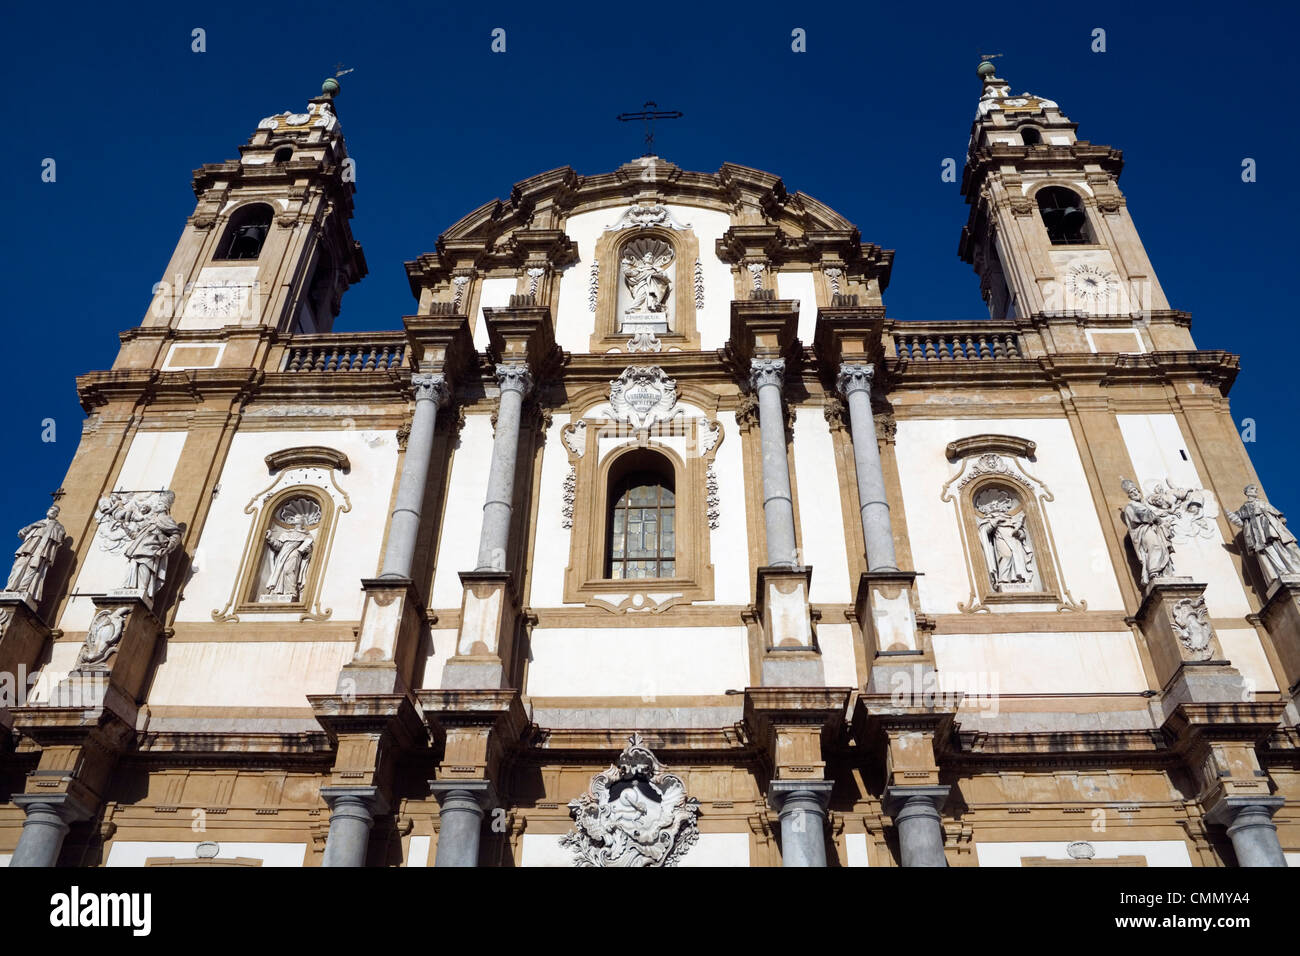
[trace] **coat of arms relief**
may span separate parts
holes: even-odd
[[[697,818],[701,808],[697,799],[687,796],[683,780],[665,769],[637,733],[632,735],[615,764],[593,777],[588,791],[567,805],[576,825],[560,842],[572,851],[576,867],[673,867],[698,839]]]

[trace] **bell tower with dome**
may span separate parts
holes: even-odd
[[[14,866],[663,867],[1283,866],[1300,862],[1300,548],[1261,488],[1228,406],[1238,356],[1193,345],[1188,314],[1169,309],[1117,187],[1119,152],[1082,141],[1054,101],[1012,92],[987,63],[962,186],[971,208],[960,246],[990,302],[987,318],[894,317],[885,310],[894,252],[864,237],[849,217],[766,172],[730,162],[703,173],[651,155],[593,174],[565,166],[526,177],[444,229],[405,268],[413,306],[380,333],[333,328],[343,292],[367,270],[349,225],[354,187],[331,82],[304,110],[264,118],[238,158],[194,173],[198,203],[167,270],[178,302],[161,286],[144,324],[127,329],[113,364],[75,381],[87,419],[57,507],[27,526],[0,602],[0,862]],[[21,698],[4,697],[6,674],[25,674]]]
[[[1031,93],[1012,94],[1008,81],[997,76],[992,62],[984,59],[978,70],[984,87],[972,128],[961,189],[971,209],[959,246],[959,255],[975,269],[992,319],[1063,318],[1084,322],[1087,340],[1106,343],[1105,350],[1144,351],[1156,346],[1192,348],[1184,317],[1171,310],[1117,183],[1123,163],[1121,151],[1077,138],[1076,127],[1054,101]]]
[[[302,112],[285,112],[262,119],[236,160],[204,165],[193,173],[193,187],[197,201],[142,324],[146,328],[169,328],[186,332],[223,329],[230,326],[267,328],[280,332],[329,332],[340,307],[343,293],[366,274],[365,256],[349,228],[356,185],[335,106],[340,84],[331,77]]]

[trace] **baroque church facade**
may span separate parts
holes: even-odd
[[[1300,548],[1262,491],[1228,408],[1238,357],[1194,345],[1189,315],[1169,306],[1118,186],[1121,152],[1083,140],[1053,100],[1013,90],[986,64],[961,187],[970,209],[958,252],[973,267],[991,314],[976,321],[895,321],[883,305],[894,253],[868,242],[847,218],[768,173],[736,165],[696,174],[651,155],[599,176],[552,169],[467,214],[405,268],[416,306],[391,333],[332,332],[343,294],[368,268],[350,226],[354,189],[331,79],[305,109],[264,118],[236,158],[194,171],[196,204],[143,322],[125,331],[113,366],[76,380],[87,421],[55,507],[22,531],[0,618],[0,861],[12,866],[1282,866],[1300,861]]]

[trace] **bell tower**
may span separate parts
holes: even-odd
[[[960,239],[959,256],[973,266],[980,279],[982,293],[993,319],[1096,318],[1105,326],[1145,327],[1153,317],[1173,316],[1117,184],[1124,163],[1120,150],[1078,139],[1076,127],[1052,100],[1028,93],[1014,94],[987,58],[977,68],[984,87],[972,128],[961,189],[971,210]]]
[[[260,327],[282,332],[328,332],[338,312],[343,292],[367,273],[364,255],[350,228],[354,192],[353,161],[349,159],[335,106],[340,84],[331,77],[302,112],[285,112],[262,119],[236,160],[204,165],[192,175],[197,202],[141,326],[184,331]]]

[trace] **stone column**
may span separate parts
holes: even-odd
[[[886,792],[886,810],[893,818],[899,840],[902,867],[947,867],[944,849],[945,841],[940,810],[951,789],[947,786],[917,786],[889,787]]]
[[[782,865],[786,867],[826,867],[825,830],[827,819],[827,806],[833,785],[831,780],[773,780],[769,786],[768,802],[779,814],[781,831]]]
[[[13,803],[23,808],[26,816],[18,843],[9,863],[9,867],[56,867],[66,835],[70,829],[70,823],[87,816],[75,802],[65,794],[19,794],[13,796]]]
[[[483,803],[487,800],[490,786],[487,781],[449,779],[431,782],[430,786],[440,805],[440,817],[435,867],[477,867],[484,814]]]
[[[430,464],[438,408],[449,400],[450,392],[444,374],[414,374],[412,378],[416,404],[394,507],[381,574],[381,578],[409,578],[411,570]]]
[[[752,359],[750,382],[758,397],[762,455],[762,470],[767,551],[767,565],[772,566],[793,567],[798,565],[796,542],[786,443],[782,391],[786,362],[782,359]]]
[[[496,376],[500,389],[500,395],[491,463],[488,477],[486,500],[484,506],[477,570],[505,570],[505,559],[511,519],[522,404],[533,383],[528,366],[521,363],[496,365]]]
[[[870,398],[874,372],[873,364],[841,364],[837,377],[837,386],[848,406],[863,530],[869,571],[898,571],[890,514]]]
[[[321,788],[321,795],[330,808],[330,825],[322,863],[323,867],[365,867],[370,834],[374,819],[374,811],[378,797],[378,789],[372,786],[352,787],[330,787]]]
[[[1288,867],[1272,816],[1285,802],[1284,798],[1275,796],[1269,797],[1234,796],[1224,798],[1206,817],[1211,822],[1226,823],[1228,832],[1240,867]]]

